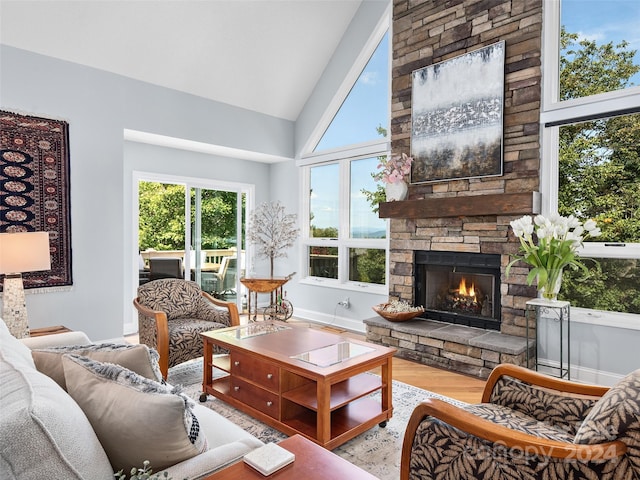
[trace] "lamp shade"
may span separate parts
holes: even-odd
[[[49,232],[17,232],[15,233],[0,233],[0,274],[13,274],[45,270],[49,270],[51,266],[49,239]]]

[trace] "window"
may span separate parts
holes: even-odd
[[[315,149],[316,152],[374,140],[378,137],[376,126],[386,127],[389,115],[389,60],[389,43],[387,34],[383,37],[368,63],[356,82]]]
[[[352,282],[386,285],[386,221],[377,217],[361,190],[375,190],[375,183],[371,176],[378,163],[378,157],[353,159],[347,158],[332,163],[308,167],[309,177],[309,203],[308,207],[309,231],[306,262],[308,266],[307,276],[337,280],[341,283]]]
[[[387,221],[379,218],[365,193],[375,191],[377,186],[371,174],[375,172],[380,158],[388,154],[387,134],[389,122],[389,49],[388,34],[381,30],[377,47],[313,152],[305,158],[303,187],[306,203],[303,217],[308,226],[303,231],[305,278],[332,286],[344,286],[348,288],[366,288],[372,292],[381,293],[386,292]]]
[[[560,296],[578,307],[640,315],[640,202],[638,195],[640,186],[640,58],[630,43],[635,37],[640,10],[639,2],[587,2],[575,0],[563,0],[545,5],[545,38],[544,93],[541,120],[543,126],[542,187],[545,213],[556,211],[565,216],[571,214],[583,220],[594,218],[602,230],[602,236],[585,243],[580,256],[592,259],[588,276],[581,272],[566,272]]]

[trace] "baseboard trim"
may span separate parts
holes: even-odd
[[[362,334],[366,334],[366,326],[362,320],[355,320],[343,317],[333,315],[329,315],[297,308],[294,308],[294,317],[297,319],[304,320],[330,327],[334,327],[339,328],[353,332]]]
[[[591,384],[607,386],[613,386],[625,376],[616,373],[603,371],[580,366],[576,366],[572,365],[570,368],[571,374],[571,381],[574,381],[587,384]],[[539,362],[549,365],[550,367],[541,367],[537,370],[541,373],[552,375],[556,374],[560,365],[558,361],[543,359],[539,359]]]

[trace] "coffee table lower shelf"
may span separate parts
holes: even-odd
[[[212,385],[203,387],[204,392],[213,396],[289,435],[300,434],[330,450],[377,425],[384,427],[392,415],[392,409],[383,411],[381,400],[367,396],[382,388],[380,378],[372,374],[361,374],[357,377],[348,379],[332,387],[330,422],[331,439],[327,442],[322,442],[318,437],[318,422],[317,401],[301,394],[305,389],[299,389],[294,393],[286,392],[282,394],[281,408],[272,416],[234,397],[231,393],[231,377],[228,375],[214,379]],[[366,387],[358,391],[354,389],[354,383]],[[291,401],[288,397],[295,398],[296,402]],[[352,398],[346,392],[351,392]]]
[[[365,431],[377,424],[384,423],[386,426],[387,415],[382,411],[380,402],[375,400],[364,398],[350,403],[331,412],[331,432],[332,442],[339,442],[338,445],[347,441],[360,433]],[[306,412],[297,416],[282,421],[282,423],[292,428],[294,432],[298,432],[317,442],[316,434],[317,430],[316,414],[311,412]],[[331,449],[335,447],[326,447]]]

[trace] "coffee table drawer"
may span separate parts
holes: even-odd
[[[240,401],[274,418],[279,419],[279,407],[280,403],[278,395],[262,388],[237,378],[232,378],[230,395]]]
[[[263,360],[259,360],[254,357],[233,351],[231,354],[231,375],[241,377],[275,392],[279,392],[279,382],[280,378],[279,371],[279,367],[269,362]]]

